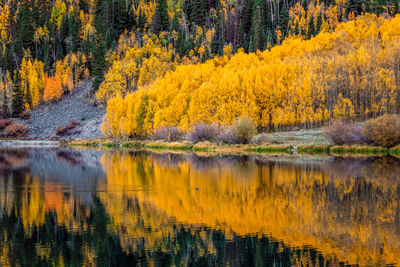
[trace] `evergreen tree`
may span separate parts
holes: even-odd
[[[71,36],[72,42],[72,51],[75,52],[81,49],[81,43],[82,41],[80,33],[82,25],[82,23],[79,15],[78,10],[73,10],[75,11],[71,13],[71,16],[69,20],[69,36]]]
[[[311,18],[310,18],[308,26],[307,39],[309,39],[314,36],[315,36],[315,28],[314,23],[314,19],[311,15]]]
[[[206,22],[207,11],[206,0],[191,0],[190,11],[190,20],[193,24],[194,23],[199,26],[204,26]]]
[[[17,55],[21,58],[22,58],[24,54],[24,50],[29,49],[30,51],[34,51],[34,42],[33,44],[34,37],[33,39],[34,32],[32,19],[32,15],[30,9],[29,4],[26,0],[22,2],[21,12],[18,13],[18,22],[19,28],[17,40],[15,43],[16,45],[16,49]]]
[[[24,110],[25,109],[23,101],[23,94],[21,86],[21,80],[18,71],[15,71],[14,74],[14,78],[13,85],[14,83],[12,98],[12,116],[14,117],[18,117]]]
[[[95,3],[95,17],[94,22],[96,30],[94,46],[92,53],[92,60],[93,58],[92,66],[92,73],[94,77],[93,80],[93,90],[97,90],[101,83],[103,78],[104,71],[106,67],[105,55],[106,51],[106,36],[107,34],[105,13],[107,9],[106,8],[106,0],[97,0]]]
[[[143,31],[145,27],[147,20],[146,16],[142,9],[139,10],[139,15],[137,24],[139,28]]]
[[[392,15],[394,15],[398,14],[400,10],[399,7],[399,0],[393,0],[393,10]]]
[[[212,39],[211,46],[211,50],[212,54],[217,55],[222,55],[223,53],[223,46],[224,42],[223,37],[224,36],[223,29],[224,25],[223,24],[224,20],[223,19],[222,12],[220,12],[219,15],[216,25],[215,30],[215,32]]]
[[[126,1],[124,0],[114,0],[112,9],[114,13],[113,16],[113,27],[117,33],[116,40],[118,40],[118,36],[123,33],[125,29],[131,29],[132,27],[129,22],[129,13],[127,9]]]
[[[288,10],[287,9],[285,4],[281,10],[281,11],[279,19],[279,26],[281,30],[285,37],[286,35],[287,37],[288,28],[288,24],[290,19]]]
[[[259,49],[262,50],[263,48],[263,33],[262,20],[262,16],[261,1],[257,0],[256,0],[254,4],[253,13],[253,19],[252,24],[251,37],[249,46],[249,50],[250,52],[254,52]]]
[[[237,33],[236,40],[236,44],[235,46],[236,50],[239,48],[245,47],[244,32],[244,27],[242,23],[239,26]]]
[[[355,0],[348,0],[346,4],[346,8],[345,11],[346,17],[352,12],[354,12],[355,15],[360,15],[363,11],[362,5],[363,1]]]
[[[375,14],[379,16],[383,11],[383,7],[386,3],[385,4],[384,0],[371,0],[369,9],[370,12]]]
[[[9,113],[8,100],[7,92],[8,91],[4,90],[3,97],[3,102],[2,109],[3,117],[9,117]]]
[[[152,29],[155,33],[159,33],[163,31],[168,31],[169,29],[169,20],[168,9],[166,0],[158,0],[157,3],[156,9],[153,20],[153,24]]]
[[[322,17],[320,13],[317,18],[316,29],[315,27],[316,32],[314,33],[318,34],[321,30],[322,24]]]
[[[179,17],[178,19],[179,13],[180,12],[176,11],[172,20],[171,27],[171,32],[174,31],[179,32],[180,30]]]

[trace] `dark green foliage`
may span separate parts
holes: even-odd
[[[249,51],[254,52],[259,49],[263,49],[264,45],[263,44],[263,35],[262,16],[263,18],[261,1],[257,0],[256,0],[254,4],[253,10],[252,21],[251,37],[250,38]]]
[[[191,0],[190,3],[190,15],[189,15],[191,23],[193,23],[196,25],[200,26],[204,26],[206,22],[207,11],[206,0]]]
[[[169,22],[169,17],[168,13],[167,0],[157,0],[157,4],[155,14],[154,14],[152,30],[156,33],[159,33],[163,31],[168,31],[170,23]]]
[[[361,14],[363,10],[363,5],[362,7],[363,1],[355,0],[348,0],[346,4],[346,9],[345,13],[347,17],[353,11],[356,16]]]
[[[21,81],[20,77],[18,73],[19,72],[15,72],[13,84],[14,84],[12,99],[12,116],[15,117],[19,117],[19,116],[24,110],[25,109],[24,104],[24,96],[20,85]]]
[[[284,5],[281,11],[279,21],[279,26],[283,34],[286,36],[288,28],[288,24],[290,19],[288,9],[287,11],[286,5]]]
[[[317,21],[315,31],[317,35],[321,30],[322,22],[322,17],[320,13],[318,17],[317,16]]]
[[[317,34],[316,33],[314,22],[314,18],[312,16],[309,21],[308,27],[307,38],[308,39],[309,39]]]
[[[145,27],[147,19],[145,14],[143,10],[140,9],[139,14],[137,25],[139,28],[143,30]]]
[[[10,114],[8,104],[8,98],[6,90],[4,90],[3,97],[2,114],[2,116],[6,118],[9,117]]]
[[[19,58],[23,59],[22,58],[24,54],[24,50],[30,49],[28,50],[33,51],[34,51],[34,45],[33,41],[34,31],[33,25],[32,16],[29,6],[29,3],[23,2],[24,3],[21,8],[21,12],[18,14],[17,21],[19,28],[17,38],[17,42],[15,42],[16,48],[16,52]]]

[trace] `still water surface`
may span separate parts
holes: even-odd
[[[108,266],[226,266],[290,266],[395,265],[400,263],[400,160],[395,158],[353,158],[278,156],[212,156],[172,153],[163,154],[139,151],[105,151],[62,149],[0,150],[0,266],[60,265],[75,266],[89,265]]]

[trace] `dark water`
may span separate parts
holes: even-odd
[[[45,150],[35,149],[0,150],[0,266],[80,266],[84,265],[113,266],[292,266],[397,265],[400,261],[400,160],[396,158],[351,158],[276,156],[272,157],[252,156],[202,156],[190,154],[163,154],[135,151],[104,151],[59,149]]]

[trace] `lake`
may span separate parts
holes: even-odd
[[[252,155],[246,156],[156,152],[121,150],[83,150],[64,148],[42,149],[0,149],[0,266],[50,265],[85,266],[91,265],[108,266],[280,266],[395,265],[400,263],[400,159],[392,157],[359,157]]]

